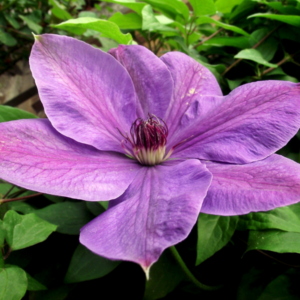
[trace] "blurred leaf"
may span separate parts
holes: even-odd
[[[134,13],[129,13],[124,15],[119,12],[117,12],[111,17],[107,20],[116,24],[121,29],[141,29],[142,27],[142,19],[138,14]]]
[[[281,27],[278,30],[278,34],[280,39],[288,39],[294,41],[299,42],[299,34],[298,32],[299,30],[293,26],[286,25]]]
[[[250,82],[250,81],[248,77],[243,78],[234,80],[232,80],[226,79],[226,80],[228,84],[230,89],[233,90],[239,86],[244,82]]]
[[[276,20],[281,22],[286,23],[293,26],[300,27],[300,16],[288,15],[283,15],[264,13],[259,13],[255,14],[248,16],[248,20],[250,18],[258,17],[263,18],[267,18],[272,20]]]
[[[44,197],[49,200],[55,203],[63,202],[65,198],[65,197],[51,195],[47,194],[43,194]]]
[[[0,271],[0,300],[21,300],[25,294],[27,289],[27,277],[25,271],[20,268],[16,266],[10,265],[6,265],[5,268]]]
[[[72,283],[85,281],[103,277],[109,273],[113,270],[119,265],[120,261],[112,261],[100,256],[93,253],[85,247],[83,245],[79,244],[75,251],[73,255],[67,272],[65,278],[65,283]]]
[[[233,57],[235,58],[238,58],[250,60],[263,65],[274,68],[278,68],[276,64],[272,64],[268,62],[264,59],[262,55],[258,50],[254,49],[245,49],[243,50],[242,50],[237,54]]]
[[[3,248],[4,246],[5,237],[6,233],[5,229],[3,225],[3,221],[1,219],[0,221],[0,248]]]
[[[59,1],[53,0],[49,0],[49,3],[54,7],[51,10],[52,14],[58,18],[62,20],[67,20],[72,19],[72,16],[66,11],[65,7],[58,2]]]
[[[232,22],[239,22],[245,18],[245,20],[247,16],[254,11],[257,6],[256,2],[251,0],[244,0],[232,11],[229,17],[229,20]]]
[[[28,27],[36,33],[38,34],[42,33],[43,29],[43,27],[36,23],[31,20],[28,16],[20,15],[18,16],[26,23]]]
[[[41,209],[35,211],[35,214],[41,218],[49,222],[58,226],[56,231],[61,233],[78,235],[81,227],[82,227],[86,224],[91,220],[93,216],[89,212],[86,207],[85,203],[81,201],[75,202],[66,201],[61,203],[53,204]]]
[[[237,226],[238,221],[238,217],[235,216],[231,217],[225,217],[221,216],[211,215],[200,213],[197,224],[198,233],[197,250],[197,254],[196,265],[200,264],[204,261],[222,248],[228,243],[232,236]]]
[[[13,120],[37,118],[38,117],[26,111],[16,108],[8,106],[2,105],[0,105],[0,122],[5,122]],[[1,36],[1,32],[0,34]],[[1,190],[0,192],[1,194]]]
[[[35,210],[35,208],[28,204],[28,203],[20,201],[16,201],[14,202],[10,202],[9,201],[8,206],[10,210],[14,210],[22,213],[25,214],[33,213]]]
[[[22,216],[14,211],[10,210],[5,214],[3,222],[4,227],[6,230],[6,240],[8,244],[12,250],[16,250],[28,247],[41,242],[48,238],[51,233],[56,230],[56,226],[47,222],[43,220],[33,213]]]
[[[109,201],[101,201],[99,202],[102,207],[103,205],[103,208],[108,209],[109,203]]]
[[[8,14],[4,14],[4,16],[9,23],[13,28],[18,29],[20,28],[20,25],[16,19]]]
[[[262,293],[257,299],[258,300],[299,300],[298,296],[292,294],[290,290],[291,285],[291,281],[289,277],[287,275],[283,274],[274,279],[269,285],[268,283],[268,285]]]
[[[0,251],[0,273],[3,269],[4,265],[4,261],[2,251]],[[0,229],[0,236],[1,234],[1,227]],[[1,239],[1,235],[0,237]]]
[[[78,18],[82,18],[87,17],[97,18],[97,14],[91,11],[83,11],[78,14]]]
[[[28,285],[27,290],[32,291],[47,290],[47,287],[46,287],[42,284],[32,277],[27,273],[26,274],[28,282]]]
[[[181,15],[186,20],[188,20],[189,16],[189,10],[185,3],[179,0],[143,0],[143,2],[145,2],[149,4],[154,8],[161,12],[168,17],[170,17],[175,20],[176,15]]]
[[[139,3],[134,0],[102,0],[102,2],[106,2],[118,4],[122,5],[129,8],[130,9],[136,12],[140,15],[142,15],[142,10],[146,4],[144,3]]]
[[[205,16],[201,16],[203,17],[198,17],[196,21],[196,24],[211,23],[213,23],[222,28],[247,36],[251,36],[249,34],[242,29],[238,27],[224,23],[218,21],[212,18]]]
[[[278,208],[269,211],[263,212],[255,212],[244,215],[239,216],[239,220],[237,228],[239,230],[253,230],[276,229],[287,231],[296,232],[300,233],[300,202],[295,204]]]
[[[5,32],[0,29],[0,42],[4,44],[4,45],[11,46],[15,46],[17,44],[17,40],[9,33]]]
[[[230,13],[233,8],[237,5],[238,5],[244,1],[242,0],[217,0],[215,3],[216,8],[218,12],[226,13]]]
[[[8,183],[0,183],[0,199],[11,189],[13,185]],[[11,190],[10,194],[11,194],[19,190],[19,188],[15,187]],[[0,106],[0,111],[1,113],[1,107],[3,106]],[[0,113],[0,118],[1,118],[1,114]]]
[[[243,36],[244,37],[215,37],[208,40],[204,42],[205,45],[224,46],[228,46],[245,49],[250,47],[248,38]]]
[[[101,33],[101,36],[110,38],[116,41],[121,44],[127,44],[132,41],[132,37],[129,33],[123,34],[115,23],[109,21],[93,18],[87,17],[83,17],[85,18],[72,19],[64,22],[57,25],[52,25],[53,27],[65,30],[70,30],[76,29],[83,30],[83,33],[87,29],[94,30]]]
[[[185,275],[182,270],[179,266],[177,261],[176,261],[170,252],[171,251],[165,250],[159,259],[150,269],[150,274],[149,279],[146,283],[145,293],[143,299],[146,300],[158,299],[162,298],[175,289],[178,284],[184,279]]]
[[[278,230],[274,230],[254,231],[250,230],[249,234],[247,251],[260,249],[261,250],[266,250],[281,253],[300,253],[300,233],[279,231]]]
[[[87,201],[85,202],[88,209],[93,215],[97,216],[104,212],[106,209],[99,203],[101,202],[93,202]]]
[[[203,15],[211,15],[216,13],[216,8],[213,0],[200,0],[202,1],[196,0],[189,0],[193,8],[194,14],[194,15],[198,16]]]

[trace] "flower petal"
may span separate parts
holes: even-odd
[[[171,136],[177,129],[180,123],[181,118],[184,113],[193,102],[201,96],[213,95],[218,96],[222,96],[222,92],[216,79],[212,73],[206,68],[190,57],[183,53],[177,52],[169,52],[164,55],[161,58],[171,73],[174,83],[173,97],[166,115],[165,120],[169,127],[169,132]]]
[[[274,154],[261,161],[243,165],[221,164],[210,162],[206,162],[206,166],[213,175],[213,180],[202,207],[201,212],[212,214],[229,216],[234,215],[246,214],[250,212],[265,211],[278,207],[292,204],[300,201],[300,164],[279,155]]]
[[[131,183],[140,166],[123,155],[112,152],[102,152],[90,146],[78,143],[58,133],[46,119],[36,119],[34,120],[22,120],[5,123],[0,123],[0,177],[5,180],[19,186],[41,192],[46,193],[91,201],[108,200],[119,197]]]
[[[37,85],[40,97],[45,108],[46,113],[55,129],[61,133],[79,142],[91,145],[101,150],[123,151],[121,145],[122,137],[116,128],[129,131],[131,124],[136,118],[136,104],[134,88],[132,82],[125,69],[110,55],[83,42],[69,37],[49,34],[36,37],[36,41],[32,49],[30,57],[30,67]]]
[[[173,81],[170,72],[161,60],[149,50],[143,46],[135,45],[127,46],[121,45],[116,48],[110,50],[109,53],[115,57],[127,70],[133,82],[138,99],[137,108],[137,115],[142,118],[147,118],[149,113],[161,118],[163,118],[171,100],[173,89]]]
[[[164,249],[185,239],[196,222],[202,203],[211,181],[211,175],[204,166],[197,160],[188,160],[183,162],[170,163],[149,168],[145,167],[140,170],[133,182],[121,197],[120,203],[114,206],[89,223],[81,229],[80,242],[96,254],[112,259],[118,259],[132,261],[140,264],[145,271],[149,270],[150,266],[157,260]]]
[[[204,159],[230,163],[247,163],[263,159],[272,154],[285,145],[297,132],[300,126],[300,85],[291,82],[290,81],[263,81],[243,85],[239,87],[232,92],[221,101],[219,97],[205,97],[194,102],[181,120],[181,126],[176,136],[171,142],[175,145],[184,139],[190,138],[188,141],[178,146],[173,155],[176,157],[188,157]],[[208,104],[212,109],[205,109]],[[203,111],[208,111],[204,115]]]

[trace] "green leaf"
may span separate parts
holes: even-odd
[[[26,274],[28,282],[27,290],[32,291],[47,290],[47,287],[42,284],[32,277],[26,272]]]
[[[22,216],[14,211],[10,210],[5,214],[3,222],[4,227],[6,230],[6,240],[11,249],[14,250],[22,249],[28,247],[46,240],[51,233],[56,230],[56,226],[47,222],[43,220],[33,213]]]
[[[155,9],[161,12],[168,17],[173,18],[171,19],[175,20],[177,15],[181,15],[185,20],[188,20],[189,16],[189,10],[185,3],[179,0],[143,0],[143,2],[145,2],[149,4]]]
[[[230,13],[233,8],[237,5],[238,5],[244,1],[245,0],[217,0],[215,3],[216,8],[218,12],[226,13]]]
[[[146,4],[144,3],[139,3],[134,0],[102,0],[102,2],[105,2],[119,4],[124,6],[136,12],[140,15],[142,15],[142,10]]]
[[[11,189],[13,185],[8,183],[0,183],[0,199],[2,199],[7,192]],[[15,187],[10,191],[9,195],[10,194],[11,194],[15,192],[19,191],[19,188]],[[1,113],[1,107],[3,106],[0,106],[0,111]],[[1,114],[0,113],[0,118],[1,118]]]
[[[26,272],[20,268],[16,266],[10,265],[6,265],[5,268],[0,271],[0,300],[21,300],[25,294],[27,289],[27,279]]]
[[[5,239],[6,233],[5,229],[3,225],[3,221],[1,219],[0,221],[0,248],[3,248],[5,243]]]
[[[189,0],[193,8],[194,14],[194,15],[198,16],[203,15],[211,15],[216,13],[216,8],[213,0],[200,0],[202,1],[196,0]]]
[[[21,119],[27,119],[36,118],[38,117],[26,111],[16,108],[8,106],[2,105],[0,107],[0,122],[4,122]]]
[[[262,55],[258,50],[254,49],[244,49],[234,56],[234,58],[237,58],[250,60],[263,65],[274,68],[277,68],[277,65],[275,64],[270,63],[265,60]]]
[[[64,201],[65,197],[51,195],[47,194],[43,194],[44,197],[51,201],[55,203],[58,203]]]
[[[104,212],[106,209],[99,203],[101,202],[95,202],[87,201],[85,202],[88,209],[93,215],[97,216]]]
[[[299,296],[293,295],[291,292],[291,287],[292,283],[290,279],[287,275],[283,274],[274,279],[271,283],[268,284],[268,285],[262,293],[257,299],[258,300],[299,300]]]
[[[72,19],[72,16],[66,11],[65,7],[58,2],[59,1],[53,0],[49,0],[49,3],[54,7],[51,10],[52,14],[58,18],[62,20],[67,20]]]
[[[254,230],[277,229],[287,231],[296,232],[300,233],[300,202],[295,204],[291,205],[274,209],[269,211],[263,212],[257,212],[239,216],[239,220],[237,230]]]
[[[146,283],[145,293],[143,299],[146,300],[158,299],[162,298],[175,289],[176,286],[184,279],[185,275],[182,270],[179,266],[177,262],[168,250],[163,252],[159,259],[150,269],[150,274],[149,279]]]
[[[8,204],[8,208],[11,210],[17,211],[22,213],[25,214],[33,213],[35,210],[35,208],[28,204],[28,203],[20,201],[17,201],[13,202],[9,202]]]
[[[41,218],[49,222],[58,226],[56,231],[61,233],[78,235],[81,227],[82,227],[86,224],[93,218],[92,214],[88,211],[86,207],[85,202],[81,201],[75,202],[66,201],[61,203],[53,204],[39,210],[36,210],[35,213],[37,215]]]
[[[13,17],[7,14],[4,14],[4,16],[9,23],[13,28],[18,29],[20,28],[20,25],[17,20]]]
[[[247,251],[260,249],[261,250],[266,250],[281,253],[300,253],[300,233],[291,232],[287,232],[275,230],[266,230],[262,231],[249,231],[248,246]]]
[[[208,40],[204,42],[204,45],[223,46],[229,46],[243,49],[248,48],[250,47],[248,38],[243,36],[244,37],[215,37]]]
[[[15,46],[17,44],[17,40],[9,33],[5,32],[1,30],[0,31],[0,42],[4,44],[4,45],[11,46]]]
[[[277,2],[268,2],[264,1],[263,4],[267,5],[275,10],[278,10],[280,13],[288,15],[296,15],[300,13],[298,9],[297,9],[293,6],[289,5],[285,6],[281,4],[283,3]]]
[[[4,266],[4,261],[2,251],[0,251],[0,272],[1,272]],[[1,227],[0,229],[1,231]]]
[[[230,217],[211,215],[200,213],[198,220],[197,227],[198,231],[197,254],[196,265],[200,264],[215,253],[225,246],[230,240],[237,226],[238,221],[238,217],[234,216]]]
[[[70,28],[71,30],[76,29],[83,30],[84,33],[86,29],[94,30],[101,33],[101,36],[113,39],[114,40],[121,44],[128,44],[132,41],[132,37],[129,33],[123,34],[115,23],[108,21],[95,18],[85,17],[84,18],[72,19],[64,22],[57,25],[52,25],[53,27],[68,31]]]
[[[109,201],[101,201],[99,202],[103,208],[107,210],[108,209]]]
[[[293,26],[300,27],[300,16],[288,15],[283,15],[264,13],[259,13],[255,14],[248,16],[248,20],[250,18],[258,17],[263,18],[267,18],[272,20],[276,20]]]
[[[129,13],[124,15],[119,12],[118,12],[108,19],[108,21],[115,23],[120,29],[141,29],[142,27],[142,19],[138,14],[134,13]]]
[[[36,23],[32,21],[32,19],[27,16],[19,15],[20,18],[26,23],[28,27],[36,33],[38,34],[42,33],[43,29],[43,27]]]
[[[218,21],[212,18],[205,16],[200,16],[202,17],[198,17],[196,21],[196,24],[213,23],[222,28],[247,36],[251,36],[249,34],[242,29],[238,27],[224,23]]]
[[[103,277],[109,273],[113,270],[119,265],[120,261],[112,261],[100,256],[93,253],[85,247],[83,245],[79,244],[75,251],[73,255],[67,272],[65,278],[65,283],[72,283],[85,281]]]

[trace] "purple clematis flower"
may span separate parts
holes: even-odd
[[[79,241],[95,253],[108,258],[132,261],[140,264],[146,272],[166,248],[178,243],[187,237],[195,223],[200,212],[229,216],[268,210],[300,201],[300,165],[274,153],[288,142],[297,132],[300,126],[300,84],[283,81],[263,81],[242,85],[226,96],[222,96],[220,87],[210,71],[185,54],[171,51],[159,58],[142,46],[119,46],[108,54],[70,37],[46,34],[37,37],[31,53],[30,66],[49,120],[43,119],[13,121],[0,124],[0,175],[2,179],[31,190],[90,201],[111,200],[109,209],[82,228]]]

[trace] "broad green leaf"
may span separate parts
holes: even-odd
[[[26,274],[28,282],[27,290],[32,291],[47,290],[47,287],[42,284],[32,277],[27,273]]]
[[[250,60],[263,65],[274,68],[277,68],[277,65],[275,64],[270,63],[265,60],[262,55],[258,50],[254,49],[245,49],[243,50],[242,50],[237,54],[233,57],[236,58],[245,59]]]
[[[4,44],[4,45],[11,46],[15,46],[17,44],[17,40],[9,33],[5,32],[1,30],[0,31],[0,42]]]
[[[256,14],[251,15],[247,18],[261,17],[259,18],[267,18],[272,20],[276,20],[281,22],[286,23],[293,26],[300,27],[300,16],[290,15],[282,15],[274,14],[262,13],[258,13]]]
[[[10,265],[6,265],[0,272],[0,300],[21,300],[25,294],[27,289],[27,279],[26,272],[20,268],[16,266]]]
[[[226,79],[227,82],[230,89],[233,90],[239,86],[244,82],[250,82],[251,80],[251,78],[248,78],[246,77],[244,78],[233,80]]]
[[[52,14],[58,18],[62,20],[67,20],[72,19],[72,16],[66,11],[65,7],[58,2],[59,1],[53,0],[49,0],[49,3],[54,7],[51,10]]]
[[[10,24],[13,28],[18,29],[20,28],[20,25],[17,20],[13,17],[7,14],[4,14],[4,16],[6,19]]]
[[[39,210],[36,210],[35,213],[37,215],[41,218],[49,222],[58,226],[56,231],[61,233],[78,235],[81,227],[88,223],[94,216],[88,211],[86,207],[85,202],[82,201],[74,202],[67,201],[65,202],[53,204]]]
[[[36,33],[38,34],[42,33],[43,29],[43,27],[36,23],[32,21],[32,19],[27,16],[19,15],[20,18],[26,23],[28,27]]]
[[[37,118],[37,116],[33,115],[33,114],[23,110],[9,106],[1,105],[0,108],[0,122],[4,122],[21,119],[26,119]]]
[[[3,225],[3,221],[1,219],[0,221],[0,248],[3,248],[4,246],[5,239],[6,233],[5,229]]]
[[[9,193],[10,195],[15,192],[19,191],[19,188],[15,187],[11,190],[11,192],[10,189],[11,189],[13,185],[8,183],[0,183],[0,198],[1,200],[10,190],[10,193]],[[1,107],[3,106],[0,106],[0,110],[1,112]],[[1,119],[1,115],[0,113],[0,117]]]
[[[136,12],[140,15],[142,15],[142,10],[146,4],[145,3],[141,3],[137,2],[134,0],[102,0],[102,2],[105,2],[119,4],[124,6]]]
[[[196,0],[189,0],[193,8],[194,14],[194,15],[198,16],[203,15],[211,15],[216,13],[216,8],[213,0],[200,0],[202,1]]]
[[[294,41],[299,42],[299,30],[293,26],[286,25],[281,27],[278,30],[278,34],[280,39],[288,39]]]
[[[99,203],[101,202],[95,202],[87,201],[85,202],[88,209],[93,215],[97,216],[104,212],[106,209]]]
[[[249,43],[249,39],[247,37],[241,36],[243,37],[215,37],[208,40],[204,42],[205,45],[222,46],[229,46],[243,49],[248,48],[250,47]]]
[[[274,75],[276,76],[264,76],[264,79],[279,80],[289,81],[297,83],[300,81],[296,78],[288,75],[276,75],[278,76]],[[297,159],[293,159],[299,162],[297,157]]]
[[[245,0],[217,0],[215,3],[216,8],[218,12],[226,13],[230,13],[233,8],[237,5],[238,5],[244,1]]]
[[[8,208],[11,210],[17,211],[22,213],[25,214],[33,213],[35,210],[35,208],[28,204],[28,203],[20,201],[17,201],[13,202],[9,202],[8,204]]]
[[[282,5],[282,3],[278,2],[270,2],[264,1],[263,4],[267,5],[275,10],[279,11],[281,14],[292,15],[296,15],[300,13],[300,11],[293,6],[291,5]]]
[[[198,233],[197,250],[197,254],[196,265],[200,264],[204,261],[222,248],[228,243],[232,236],[236,228],[238,221],[238,217],[234,216],[230,217],[211,215],[200,213],[197,224]]]
[[[22,249],[28,247],[46,240],[51,233],[56,230],[56,226],[47,222],[43,220],[33,213],[22,216],[14,211],[10,210],[5,214],[3,222],[4,227],[7,233],[6,236],[6,240],[11,249],[14,250]]]
[[[149,278],[146,282],[145,292],[143,300],[147,300],[158,299],[162,298],[175,289],[178,284],[184,279],[185,275],[175,259],[169,250],[165,250],[157,262],[151,266],[150,271]]]
[[[124,15],[119,12],[118,12],[108,19],[108,21],[115,23],[121,29],[141,29],[142,27],[142,19],[138,14],[134,13],[129,13]]]
[[[0,251],[0,272],[1,272],[4,266],[4,261],[2,251]],[[1,231],[1,227],[0,230]],[[1,246],[0,248],[2,248]],[[1,232],[0,233],[1,235]]]
[[[142,29],[145,30],[153,31],[172,32],[176,32],[178,31],[170,27],[164,25],[159,22],[156,18],[152,9],[150,5],[147,5],[143,8],[142,13]]]
[[[101,33],[101,36],[113,39],[121,44],[127,44],[131,42],[132,38],[129,33],[123,34],[115,23],[108,21],[95,18],[86,17],[84,18],[72,19],[64,22],[57,25],[53,25],[53,27],[68,31],[70,28],[71,30],[76,29],[83,30],[83,33],[87,29],[94,30]]]
[[[188,20],[189,16],[189,10],[185,3],[179,0],[143,0],[143,2],[145,2],[149,4],[155,9],[161,12],[168,17],[170,17],[175,20],[177,15],[181,15],[186,20]]]
[[[118,261],[112,261],[100,256],[93,253],[85,247],[83,245],[79,244],[75,251],[73,255],[67,272],[65,278],[65,283],[72,283],[85,281],[94,279],[102,277],[108,274],[118,266],[120,262]]]
[[[51,195],[47,194],[43,194],[44,197],[51,201],[55,203],[58,203],[64,201],[65,197]]]
[[[222,28],[247,36],[251,36],[249,34],[242,29],[238,27],[224,23],[218,21],[212,18],[206,16],[202,16],[197,18],[196,22],[199,26],[199,24],[209,23],[213,23]]]
[[[239,220],[237,230],[254,230],[277,229],[287,231],[296,232],[300,233],[300,203],[295,204],[291,205],[274,209],[269,211],[263,212],[255,212],[244,215],[239,216]]]
[[[88,17],[97,18],[97,14],[91,11],[83,11],[78,14],[78,18]]]
[[[99,202],[103,207],[104,209],[108,209],[109,201],[101,201]]]
[[[282,274],[276,278],[270,283],[267,286],[262,293],[257,299],[258,300],[299,300],[299,296],[297,295],[293,295],[290,288],[291,288],[292,283],[290,279],[286,274]]]
[[[250,230],[249,234],[247,251],[260,249],[261,250],[266,250],[281,253],[300,253],[300,233],[292,232],[287,232],[276,230],[252,231]]]

